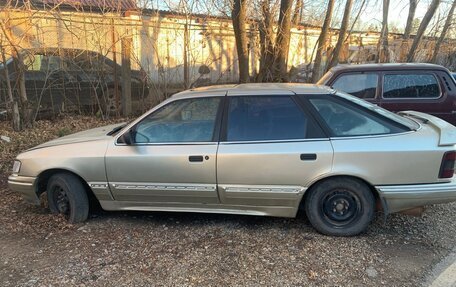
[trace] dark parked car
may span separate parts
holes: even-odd
[[[121,67],[110,59],[96,52],[84,50],[56,48],[48,48],[44,49],[27,49],[20,52],[22,61],[20,65],[24,71],[26,90],[28,99],[35,110],[58,112],[65,110],[84,110],[91,109],[96,111],[100,109],[107,113],[116,111],[118,107],[116,98],[120,98],[122,88],[120,79],[121,75]],[[131,84],[132,92],[132,102],[139,106],[148,94],[146,75],[143,71],[132,70]],[[5,64],[0,65],[0,102],[7,102],[7,95],[5,74],[2,70],[6,65],[8,69],[13,91],[17,91],[16,86],[18,84],[16,71],[13,59],[9,58]],[[117,89],[115,82],[116,75],[118,80]]]
[[[452,73],[453,78],[456,80],[456,73]]]
[[[353,95],[363,99],[394,112],[406,110],[413,110],[428,113],[436,116],[456,125],[456,85],[449,70],[439,65],[427,64],[364,64],[362,65],[342,65],[334,67],[323,76],[318,82],[318,84],[326,85]]]

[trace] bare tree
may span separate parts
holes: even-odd
[[[331,59],[328,64],[326,70],[328,70],[338,64],[340,55],[342,50],[342,47],[346,39],[346,34],[348,29],[351,10],[353,2],[353,0],[347,0],[346,3],[343,17],[337,43],[332,54]]]
[[[272,70],[274,62],[274,52],[273,17],[270,7],[270,0],[263,0],[261,3],[261,8],[262,18],[259,22],[260,49],[260,67],[259,72],[257,76],[256,81],[260,82],[272,80],[273,78],[273,72]]]
[[[456,0],[454,0],[451,7],[446,19],[444,26],[438,39],[436,43],[431,61],[432,62],[436,63],[437,57],[441,46],[452,23],[454,11],[456,7]]]
[[[295,25],[297,25],[302,22],[302,18],[303,4],[303,0],[296,0],[296,2],[293,16],[292,23]]]
[[[312,72],[312,82],[315,82],[320,78],[321,74],[321,63],[323,55],[323,53],[325,49],[329,31],[334,5],[334,0],[328,0],[327,10],[326,11],[326,15],[324,21],[318,41],[318,47],[316,52],[316,56]]]
[[[16,82],[16,87],[19,97],[20,116],[15,112],[16,102],[13,102],[13,116],[17,117],[14,121],[21,123],[14,127],[21,129],[31,126],[31,120],[27,95],[25,85],[25,76],[24,78],[25,69],[20,51],[23,41],[26,35],[25,30],[20,38],[14,37],[11,28],[12,24],[11,23],[12,18],[9,13],[9,9],[15,8],[12,1],[8,1],[2,8],[6,11],[6,18],[0,20],[0,25],[1,31],[5,37],[5,39],[11,51],[11,56],[13,60],[14,72],[14,78]],[[10,81],[9,76],[5,81]],[[5,57],[4,53],[1,57]]]
[[[388,19],[390,0],[383,0],[382,26],[380,37],[378,44],[378,51],[377,62],[389,62],[390,58],[389,56],[388,39]]]
[[[425,31],[426,30],[428,25],[435,13],[440,3],[440,0],[432,0],[432,1],[418,29],[416,37],[415,37],[407,57],[407,61],[409,62],[413,62],[415,57],[415,53],[420,43]]]
[[[239,72],[239,82],[244,83],[249,82],[249,61],[248,40],[246,26],[247,0],[234,0],[234,3],[231,17],[233,25],[235,36],[237,52],[238,56]]]
[[[418,2],[418,0],[410,0],[408,17],[407,19],[406,26],[404,32],[403,39],[405,40],[409,38],[413,27],[413,22],[415,15],[416,10]]]
[[[19,107],[18,102],[13,95],[10,78],[8,66],[7,68],[7,61],[5,53],[5,49],[1,46],[1,51],[2,61],[4,66],[3,71],[6,84],[7,91],[9,103],[11,105],[12,115],[12,124],[14,130],[17,131],[21,130],[21,123],[20,118]]]
[[[279,15],[279,21],[277,29],[277,35],[275,48],[276,66],[275,81],[288,82],[287,67],[287,62],[288,58],[289,48],[291,33],[291,20],[292,0],[281,0]]]

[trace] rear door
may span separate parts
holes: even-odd
[[[406,110],[414,110],[432,114],[438,117],[444,118],[451,114],[452,102],[447,102],[447,94],[445,89],[442,89],[438,75],[432,71],[403,71],[399,72],[384,72],[382,79],[382,87],[381,106],[388,110],[396,112]]]
[[[298,102],[296,97],[292,94],[283,94],[283,92],[265,91],[262,96],[250,96],[238,95],[228,96],[229,102],[225,111],[223,132],[217,155],[217,178],[219,195],[222,203],[232,205],[257,206],[276,206],[292,208],[296,208],[308,184],[314,179],[330,171],[333,154],[333,150],[329,140],[311,117]]]

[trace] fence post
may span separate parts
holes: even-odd
[[[121,39],[122,53],[121,80],[122,84],[121,83],[122,89],[122,112],[123,116],[127,116],[131,115],[132,111],[131,87],[131,58],[130,60],[132,40],[131,37],[124,37]]]

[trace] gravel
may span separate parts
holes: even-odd
[[[398,214],[389,216],[385,223],[382,213],[378,214],[366,233],[353,238],[339,238],[320,235],[312,228],[303,214],[294,219],[246,216],[183,213],[148,212],[108,212],[92,209],[89,221],[83,224],[70,225],[60,216],[51,215],[47,209],[26,204],[19,196],[8,189],[6,182],[7,173],[3,171],[0,176],[0,286],[118,286],[182,285],[187,286],[216,285],[276,285],[335,286],[419,286],[435,264],[447,255],[456,245],[456,203],[429,206],[422,217],[412,217]],[[12,145],[17,144],[16,133],[1,131],[2,135],[10,136]],[[49,126],[57,130],[67,127],[62,121]],[[1,160],[10,159],[9,153],[1,151]],[[72,122],[82,120],[76,117]],[[10,147],[10,151],[19,149]],[[21,147],[28,147],[26,142]],[[42,141],[49,139],[43,136]]]

